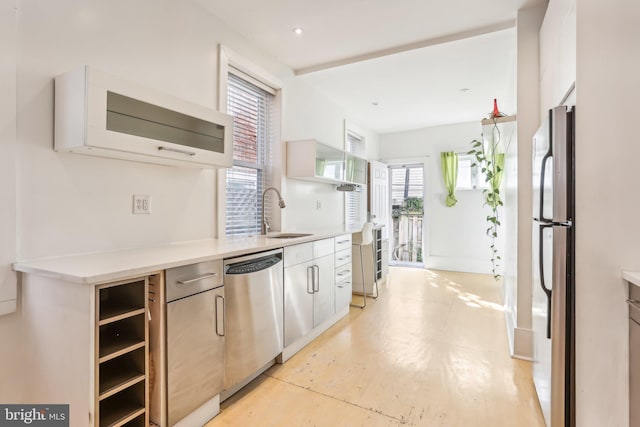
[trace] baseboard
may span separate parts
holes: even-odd
[[[521,328],[514,328],[514,341],[513,352],[512,357],[524,360],[532,361],[534,360],[533,343],[533,332],[531,329]]]
[[[509,348],[510,354],[513,358],[515,353],[514,348],[515,324],[512,311],[508,310],[505,305],[504,316],[505,314],[505,319],[507,334]]]
[[[492,268],[489,260],[484,260],[464,258],[440,256],[435,256],[431,255],[426,257],[425,262],[425,268],[430,269],[451,271],[464,272],[486,274],[492,274]]]

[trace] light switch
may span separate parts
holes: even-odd
[[[133,195],[133,214],[151,214],[151,195]]]

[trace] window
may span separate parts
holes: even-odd
[[[357,191],[345,192],[345,223],[348,225],[359,225],[363,222],[362,213],[363,204],[367,202],[362,200],[366,193],[361,186],[355,190]],[[346,151],[364,159],[366,152],[365,141],[365,137],[352,129],[351,130],[346,122],[345,125],[345,151]]]
[[[271,163],[272,127],[271,120],[273,109],[274,91],[265,86],[252,83],[252,78],[235,69],[230,69],[228,79],[227,113],[234,117],[233,141],[233,167],[226,171],[226,236],[244,235],[260,233],[262,213],[261,208],[261,199],[263,190],[268,187],[268,173]]]
[[[479,189],[487,188],[487,184],[482,173],[479,172],[477,166],[475,166],[475,158],[471,155],[458,155],[458,174],[457,178],[456,189],[462,190]]]
[[[404,165],[400,166],[394,166],[390,168],[391,176],[391,202],[393,208],[401,208],[407,199],[412,198],[423,198],[424,188],[424,178],[423,167],[420,165]]]

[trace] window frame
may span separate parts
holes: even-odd
[[[459,179],[457,182],[455,191],[485,190],[484,189],[488,188],[488,183],[483,179],[483,175],[477,166],[476,161],[473,155],[469,154],[462,154],[458,153],[458,179],[460,176],[460,160],[470,161],[470,186],[460,186]]]
[[[282,159],[281,126],[282,84],[281,80],[227,47],[221,44],[218,47],[218,80],[217,107],[220,112],[227,113],[228,79],[230,68],[236,69],[247,77],[249,82],[259,87],[274,91],[272,119],[272,144],[271,149],[272,161],[271,168],[269,172],[271,185],[280,190],[282,179]],[[217,171],[214,178],[216,182],[217,194],[217,215],[216,228],[214,237],[226,237],[226,168],[222,168]],[[273,209],[273,214],[271,220],[272,229],[281,229],[281,209]],[[276,203],[271,199],[270,204]]]

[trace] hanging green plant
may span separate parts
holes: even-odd
[[[497,118],[494,117],[493,136],[487,145],[482,140],[475,140],[471,141],[472,149],[467,153],[474,156],[474,161],[473,165],[484,175],[485,180],[488,184],[488,188],[483,190],[486,205],[491,209],[491,213],[487,215],[486,220],[489,226],[486,231],[491,243],[490,245],[492,269],[493,276],[497,280],[500,278],[499,269],[501,258],[498,252],[497,244],[498,230],[501,224],[499,214],[499,207],[503,206],[500,191],[505,162],[505,153],[497,151],[500,141],[500,132],[497,126]]]

